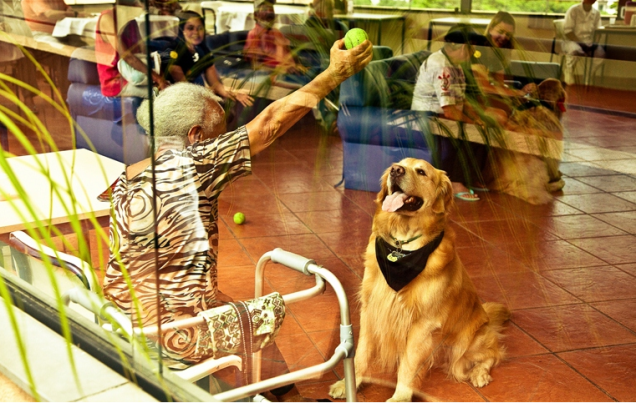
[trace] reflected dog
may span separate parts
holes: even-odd
[[[494,147],[488,169],[484,174],[489,189],[513,195],[532,204],[546,204],[552,200],[551,193],[562,189],[565,184],[559,171],[560,161],[556,159],[521,153]],[[563,128],[560,122],[560,118],[565,110],[564,105],[566,94],[559,80],[553,79],[545,79],[537,88],[536,96],[540,103],[529,103],[528,107],[516,110],[511,117],[507,125],[507,130],[523,133],[525,135],[557,140],[563,140]],[[545,141],[547,153],[560,154],[562,150],[562,145],[557,149],[549,149],[551,143]]]
[[[382,187],[376,199],[378,207],[374,216],[372,231],[365,255],[365,273],[358,296],[361,307],[361,326],[355,361],[357,388],[361,383],[364,375],[377,363],[384,371],[394,371],[397,367],[397,384],[395,392],[390,401],[410,401],[418,385],[415,381],[440,360],[445,364],[448,374],[457,381],[469,381],[476,387],[486,386],[491,380],[490,369],[504,357],[504,349],[500,342],[502,325],[510,316],[508,309],[501,304],[480,302],[475,289],[455,250],[455,233],[448,225],[448,216],[453,204],[452,184],[444,172],[436,169],[426,161],[408,158],[388,168],[381,179]],[[335,398],[344,398],[345,388],[343,379],[331,386],[330,395]]]

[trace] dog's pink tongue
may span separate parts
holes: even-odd
[[[404,205],[404,200],[408,197],[406,194],[399,192],[395,192],[392,194],[387,196],[383,201],[382,210],[388,212],[394,212],[398,209]]]

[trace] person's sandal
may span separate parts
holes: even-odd
[[[469,191],[459,192],[454,194],[454,197],[464,201],[473,202],[479,201],[480,199],[471,188]]]

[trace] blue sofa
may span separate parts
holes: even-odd
[[[136,123],[136,111],[142,99],[134,97],[107,97],[102,95],[97,70],[97,65],[93,62],[81,59],[80,56],[93,48],[79,48],[73,53],[69,64],[68,79],[71,83],[67,95],[67,101],[71,115],[76,123],[76,135],[75,144],[77,148],[91,149],[99,154],[127,164],[132,164],[146,158],[149,153],[147,137],[144,130]]]
[[[258,73],[252,69],[251,64],[244,60],[243,51],[249,31],[244,30],[206,36],[206,44],[214,56],[214,64],[220,75],[224,77],[231,76],[239,78],[245,78]],[[316,74],[323,70],[328,64],[328,52],[316,50],[318,46],[311,42],[317,40],[316,36],[308,33],[308,28],[303,25],[288,25],[281,27],[281,31],[290,41],[290,46],[301,64],[309,68],[309,73],[302,78],[300,83],[305,84]],[[374,60],[384,59],[393,56],[393,50],[386,46],[374,46]],[[333,38],[339,38],[343,36],[337,31]],[[298,82],[298,78],[290,78],[289,81]]]
[[[373,191],[379,191],[380,187],[379,180],[384,170],[393,163],[407,157],[417,158],[432,161],[432,156],[424,132],[413,135],[395,125],[399,120],[416,118],[420,113],[409,110],[413,87],[421,63],[431,54],[427,50],[414,53],[371,62],[364,70],[350,78],[341,85],[340,98],[340,109],[337,120],[338,129],[343,142],[344,156],[343,174],[346,188]]]
[[[406,157],[418,158],[434,163],[431,148],[433,138],[428,126],[428,120],[425,113],[410,110],[413,90],[421,64],[432,53],[424,50],[415,53],[373,61],[362,71],[350,78],[341,85],[340,96],[340,109],[337,120],[338,129],[343,142],[344,159],[343,174],[345,188],[378,192],[380,188],[379,179],[386,168]],[[532,81],[538,83],[547,78],[560,78],[560,67],[558,63],[542,63],[513,61],[510,66],[514,79],[524,84]],[[400,124],[406,121],[417,123],[408,125]]]
[[[249,31],[236,31],[206,36],[206,44],[214,56],[214,64],[220,76],[225,77],[235,77],[238,81],[252,79],[256,82],[264,82],[269,75],[269,71],[262,71],[254,70],[249,62],[244,60],[243,51]],[[328,55],[323,51],[318,51],[312,41],[317,38],[311,35],[308,28],[303,25],[288,25],[281,28],[281,32],[290,40],[290,48],[295,52],[301,64],[309,68],[308,73],[303,75],[287,75],[278,78],[282,84],[303,85],[307,83],[328,65]],[[228,129],[234,129],[239,125],[247,123],[268,105],[272,100],[257,98],[254,105],[250,108],[245,108],[240,105],[235,105],[232,112],[233,116],[228,123]],[[386,59],[394,55],[392,49],[386,46],[373,46],[374,60]],[[338,92],[336,91],[328,97],[336,104],[338,99]]]

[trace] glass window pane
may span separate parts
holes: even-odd
[[[573,5],[581,3],[580,1],[554,0],[512,0],[508,1],[496,0],[472,0],[472,9],[478,11],[496,11],[503,10],[511,12],[526,13],[552,13],[563,14]],[[616,14],[616,7],[617,1],[598,1],[595,5],[602,13],[609,14]]]
[[[403,8],[426,9],[452,9],[459,8],[461,1],[459,0],[354,0],[354,5],[367,6],[371,5],[373,6],[396,7]]]

